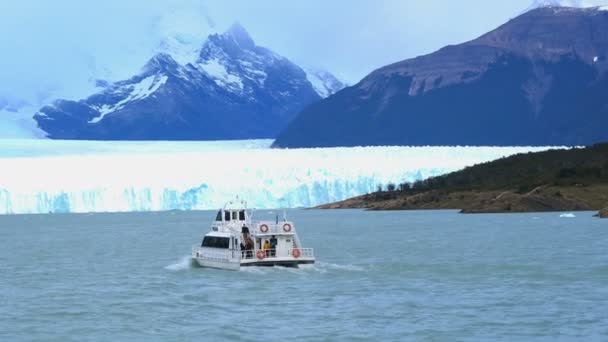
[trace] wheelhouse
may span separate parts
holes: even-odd
[[[241,210],[229,209],[220,209],[216,215],[215,222],[243,222],[247,221],[249,216],[246,210],[240,209]]]

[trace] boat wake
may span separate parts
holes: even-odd
[[[293,268],[277,266],[269,267],[261,267],[257,266],[245,267],[241,267],[239,271],[255,274],[266,274],[270,272],[286,272],[299,274],[300,273],[319,272],[317,273],[338,272],[363,272],[367,270],[361,266],[351,265],[343,265],[331,263],[319,262],[309,265],[299,265],[299,268]]]
[[[179,271],[197,267],[195,261],[191,258],[193,257],[189,255],[187,256],[183,256],[179,261],[179,262],[166,266],[165,265],[165,269],[173,271]]]
[[[366,271],[366,269],[360,266],[354,265],[343,265],[326,262],[320,262],[312,266],[319,272],[336,271],[358,272],[362,272]]]

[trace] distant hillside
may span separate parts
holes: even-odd
[[[604,184],[608,184],[608,143],[592,145],[592,147],[561,150],[553,150],[516,155],[494,161],[473,166],[460,171],[418,182],[412,185],[415,191],[437,190],[451,191],[462,190],[482,190],[517,189],[522,192],[546,184],[561,186]]]
[[[470,42],[445,47],[431,54],[406,60],[375,70],[360,82],[304,109],[275,140],[275,147],[303,147],[377,145],[495,145],[580,146],[608,140],[608,17],[608,11],[597,8],[542,7],[523,14],[498,28]]]
[[[534,153],[521,154],[469,167],[459,171],[409,184],[389,184],[387,191],[381,191],[347,200],[322,206],[326,208],[344,208],[349,207],[379,209],[426,209],[443,208],[461,209],[465,212],[515,212],[538,211],[587,210],[598,210],[608,206],[608,142],[585,148],[579,148],[563,150],[552,150]]]

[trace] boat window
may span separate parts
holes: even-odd
[[[228,211],[224,211],[225,215],[225,221],[230,221],[230,212]]]
[[[239,220],[241,221],[245,221],[245,212],[246,211],[242,210],[240,211],[239,212]]]
[[[215,221],[222,221],[222,211],[220,211],[222,210],[218,211]]]
[[[201,245],[203,247],[208,247],[219,248],[228,249],[229,247],[229,238],[227,237],[222,237],[206,236],[203,240],[203,241]]]
[[[237,213],[238,212],[234,211],[232,213],[232,220],[237,220]]]

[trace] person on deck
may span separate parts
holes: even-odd
[[[243,258],[245,258],[245,255],[246,247],[242,240],[240,244],[241,256]]]
[[[253,256],[254,243],[253,241],[249,235],[247,235],[245,239],[245,246],[246,254],[246,258],[252,258]]]
[[[270,242],[267,240],[265,240],[263,247],[264,251],[266,255],[266,257],[270,256],[270,252],[271,246]]]
[[[276,239],[275,235],[272,235],[270,241],[270,254],[272,257],[276,256],[277,239]]]

